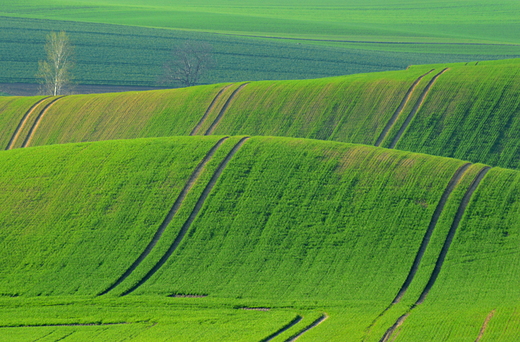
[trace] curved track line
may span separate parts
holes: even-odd
[[[157,243],[165,230],[179,209],[188,193],[198,179],[203,169],[221,145],[229,137],[226,137],[219,140],[204,157],[200,163],[198,164],[178,196],[163,222],[161,224],[150,242],[142,253],[126,271],[108,288],[102,292],[98,294],[98,296],[106,294],[117,286],[127,278],[141,263],[150,253]]]
[[[295,318],[278,330],[276,332],[261,340],[258,342],[267,342],[273,340],[273,339],[297,324],[298,323],[304,318],[298,314]]]
[[[485,320],[481,328],[478,336],[475,342],[480,342],[486,330],[490,320],[492,319],[494,315],[496,310],[492,310],[488,315]]]
[[[163,256],[144,277],[133,286],[121,294],[121,296],[127,295],[134,291],[144,283],[160,269],[167,261],[176,249],[182,240],[198,214],[209,194],[227,165],[232,158],[240,148],[250,137],[244,137],[238,142],[219,165],[215,172],[203,191],[190,215],[183,225],[178,235],[175,239],[170,247]]]
[[[381,133],[376,142],[374,146],[380,146],[387,134],[393,126],[395,122],[399,116],[402,112],[405,106],[408,102],[412,94],[419,83],[425,76],[431,73],[435,69],[431,69],[431,70],[417,78],[413,84],[410,87],[408,91],[405,95],[399,106],[394,113]]]
[[[317,326],[327,319],[329,317],[328,316],[325,312],[324,314],[314,321],[313,322],[298,333],[295,335],[285,340],[284,342],[291,342],[295,341],[305,333],[311,329]]]
[[[234,98],[236,94],[248,84],[249,83],[245,83],[241,85],[236,89],[235,89],[226,102],[216,118],[215,119],[204,135],[211,135],[218,124],[225,113],[231,102]]]
[[[202,125],[211,111],[212,111],[215,104],[225,90],[229,88],[232,85],[228,85],[228,86],[223,87],[215,96],[210,104],[202,117],[197,124],[190,133],[189,135],[191,136],[195,135]]]
[[[418,111],[422,105],[431,88],[438,78],[450,68],[445,68],[440,72],[433,77],[423,91],[418,100],[416,104],[406,119],[396,136],[388,148],[393,149],[396,145],[406,129],[409,125],[415,115]]]
[[[13,134],[5,150],[9,150],[13,148],[13,146],[19,137],[29,118],[39,105],[44,101],[50,97],[46,97],[38,101],[30,107],[30,108],[24,115],[20,121]]]
[[[29,132],[21,147],[23,148],[27,146],[31,141],[33,137],[34,133],[38,127],[41,121],[41,120],[51,106],[59,100],[63,98],[65,96],[61,96],[54,99],[45,106],[40,113],[36,118],[34,123]]]
[[[396,321],[385,333],[379,342],[386,342],[392,335],[396,328],[400,326],[409,315],[414,308],[423,303],[426,297],[433,286],[439,274],[448,251],[455,235],[456,231],[473,194],[484,177],[491,168],[487,166],[480,170],[470,185],[459,205],[458,209],[449,231],[442,249],[437,260],[435,267],[426,286],[416,302],[411,306],[409,310]]]

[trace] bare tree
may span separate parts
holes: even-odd
[[[179,84],[186,87],[195,85],[208,69],[212,67],[214,63],[212,55],[212,47],[210,44],[198,42],[188,41],[182,45],[175,47],[172,51],[172,59],[163,65],[163,77],[162,82],[166,84]]]
[[[72,78],[71,70],[74,65],[72,58],[73,58],[74,49],[70,42],[69,36],[62,30],[60,33],[52,32],[47,35],[47,40],[45,48],[47,59],[39,61],[39,67],[36,76],[41,79],[41,93],[47,95],[61,95],[70,91]]]

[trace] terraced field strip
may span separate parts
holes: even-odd
[[[431,69],[431,70],[417,78],[411,86],[408,91],[405,95],[399,106],[394,113],[376,141],[375,146],[380,146],[383,141],[390,130],[394,125],[397,119],[400,115],[408,102],[415,89],[421,80],[427,75],[431,73],[435,69]]]
[[[186,234],[188,230],[198,214],[209,194],[215,185],[220,176],[232,158],[240,148],[250,137],[244,137],[238,142],[219,165],[215,172],[203,191],[190,215],[183,225],[178,235],[175,239],[170,247],[163,256],[149,272],[136,284],[121,294],[123,296],[127,295],[134,291],[144,283],[160,269],[167,261],[176,249]]]
[[[304,334],[313,328],[314,328],[324,322],[328,317],[328,316],[325,312],[324,314],[314,321],[309,325],[295,335],[285,340],[284,342],[291,342],[295,341]]]
[[[63,98],[65,96],[61,96],[56,98],[51,101],[44,107],[36,118],[23,143],[21,147],[27,147],[28,145],[31,141],[33,137],[34,133],[37,129],[43,117],[46,113],[51,107],[54,104],[59,100]]]
[[[267,342],[272,340],[294,326],[298,323],[304,318],[298,314],[295,318],[278,330],[272,334],[265,338],[259,341],[260,342]]]
[[[202,171],[206,165],[211,159],[217,150],[228,137],[224,137],[217,142],[197,166],[193,172],[168,213],[166,217],[159,227],[152,239],[145,249],[129,268],[108,288],[97,295],[104,295],[113,289],[126,279],[142,262],[150,253],[157,243],[165,230],[170,223],[182,204],[185,198],[199,177]]]
[[[223,87],[215,96],[200,120],[190,133],[190,136],[196,135],[201,126],[202,126],[208,115],[213,109],[216,103],[221,96],[224,91],[228,89],[231,85],[230,83],[230,85]]]
[[[445,68],[440,72],[433,77],[423,91],[417,102],[412,110],[401,127],[397,134],[394,138],[389,147],[391,149],[395,148],[396,145],[403,134],[411,122],[413,118],[418,111],[421,107],[425,100],[430,90],[438,78],[450,68]]]
[[[215,119],[211,125],[207,130],[204,135],[209,135],[213,133],[213,132],[225,113],[234,98],[239,91],[245,87],[248,83],[243,83],[245,84],[240,85],[230,96]]]
[[[480,342],[486,330],[490,320],[492,319],[494,315],[496,310],[492,310],[488,315],[485,320],[481,328],[478,336],[475,342]]]
[[[6,148],[6,150],[11,150],[18,139],[28,120],[32,114],[37,108],[40,104],[49,98],[50,97],[46,97],[36,102],[24,115],[15,130]]]
[[[388,329],[380,340],[380,342],[387,342],[393,333],[406,319],[414,308],[423,303],[426,297],[433,286],[442,268],[444,261],[454,237],[457,229],[472,196],[480,183],[487,173],[492,168],[486,166],[480,170],[470,185],[463,197],[449,231],[429,280],[418,299],[405,314],[398,318],[396,322]]]

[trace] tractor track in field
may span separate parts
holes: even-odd
[[[388,133],[395,123],[397,119],[402,112],[404,108],[409,101],[412,94],[419,83],[423,78],[435,70],[431,68],[431,70],[417,78],[413,84],[411,85],[400,104],[392,116],[376,141],[375,146],[380,146],[382,142]]]
[[[65,97],[66,96],[61,96],[57,97],[51,101],[44,107],[36,118],[25,139],[23,142],[21,147],[24,148],[28,146],[28,145],[31,141],[35,132],[39,126],[41,122],[42,119],[46,113],[56,102]]]
[[[177,236],[167,251],[145,276],[129,289],[123,292],[121,296],[127,295],[134,291],[138,288],[157,272],[167,261],[177,248],[180,243],[183,239],[202,207],[213,188],[224,170],[233,157],[247,140],[250,138],[248,137],[244,137],[238,142],[219,165],[215,172],[203,191],[190,215],[181,228]]]
[[[0,326],[0,328],[25,328],[46,327],[66,327],[87,326],[109,326],[120,325],[137,324],[135,323],[124,322],[121,322],[117,323],[80,323],[58,324],[49,324],[33,325],[29,325],[7,326]]]
[[[441,197],[433,214],[426,232],[424,236],[419,249],[413,262],[408,275],[398,293],[390,305],[383,310],[371,323],[366,330],[365,336],[364,340],[365,340],[373,327],[382,316],[394,305],[399,302],[406,292],[417,272],[421,261],[423,257],[433,233],[447,201],[450,195],[458,184],[460,180],[467,170],[471,165],[471,163],[466,163],[457,169],[450,180]]]
[[[147,246],[141,254],[127,270],[108,288],[102,292],[97,295],[99,296],[107,293],[116,287],[126,279],[142,262],[150,253],[157,243],[179,209],[188,193],[199,178],[200,175],[207,164],[211,159],[223,142],[228,139],[228,137],[224,137],[217,142],[208,152],[197,166],[186,183],[184,187],[179,194],[172,207]]]
[[[204,135],[211,135],[227,110],[232,101],[235,97],[238,92],[248,85],[248,83],[244,83],[237,87],[229,97],[225,103],[221,110],[211,125],[207,130]]]
[[[497,310],[492,310],[487,316],[481,328],[478,336],[475,342],[480,342],[484,334],[487,329],[489,322],[493,317],[496,311]]]
[[[225,90],[227,90],[232,84],[222,88],[215,96],[202,117],[197,124],[190,133],[190,136],[196,135],[196,134],[204,122],[211,111],[212,111],[215,104]]]
[[[19,137],[29,118],[41,103],[48,99],[50,97],[46,97],[33,104],[26,112],[20,121],[13,134],[5,150],[9,150],[12,149],[14,144],[15,144]]]
[[[457,229],[473,194],[491,167],[486,166],[482,168],[473,180],[463,197],[460,203],[453,221],[440,253],[431,276],[421,294],[415,303],[409,308],[405,314],[398,318],[398,319],[385,333],[379,342],[387,342],[395,331],[406,319],[417,306],[423,303],[426,297],[433,286],[441,270],[447,254],[455,235]]]
[[[416,114],[422,106],[424,102],[432,87],[435,83],[438,78],[447,71],[449,70],[449,68],[445,68],[433,77],[427,85],[420,96],[412,110],[405,120],[405,121],[391,143],[389,147],[391,149],[395,148],[396,145]]]
[[[272,340],[300,322],[303,318],[302,316],[298,315],[288,323],[278,330],[272,334],[265,338],[259,341],[260,342],[268,342]]]
[[[322,323],[327,319],[328,319],[328,314],[324,313],[317,319],[296,334],[290,337],[283,342],[291,342],[295,341],[305,333],[310,330],[314,328]]]

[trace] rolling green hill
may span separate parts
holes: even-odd
[[[340,340],[344,339],[378,341],[400,315],[410,314],[399,329],[397,340],[416,341],[418,336],[443,336],[454,341],[475,340],[485,320],[493,312],[483,336],[490,340],[501,333],[500,340],[513,340],[518,333],[516,307],[518,273],[518,172],[446,158],[361,145],[291,138],[196,136],[126,140],[45,146],[0,152],[1,219],[0,296],[0,340],[23,341],[29,339],[110,340],[179,340],[287,341],[302,332],[301,341]]]
[[[182,135],[201,135],[214,134],[284,136],[367,144],[450,157],[515,169],[520,167],[518,156],[518,132],[520,103],[519,60],[507,61],[416,66],[403,71],[364,74],[302,81],[270,81],[214,85],[172,90],[96,95],[77,95],[60,98],[45,110],[43,105],[30,116],[24,129],[28,132],[31,123],[38,122],[27,146],[114,139]],[[2,114],[13,133],[17,122],[24,114],[21,108],[7,106],[14,100],[8,97],[0,99],[0,103],[7,103]],[[13,146],[21,146],[29,133],[22,133]],[[3,143],[6,147],[10,137],[6,135]]]

